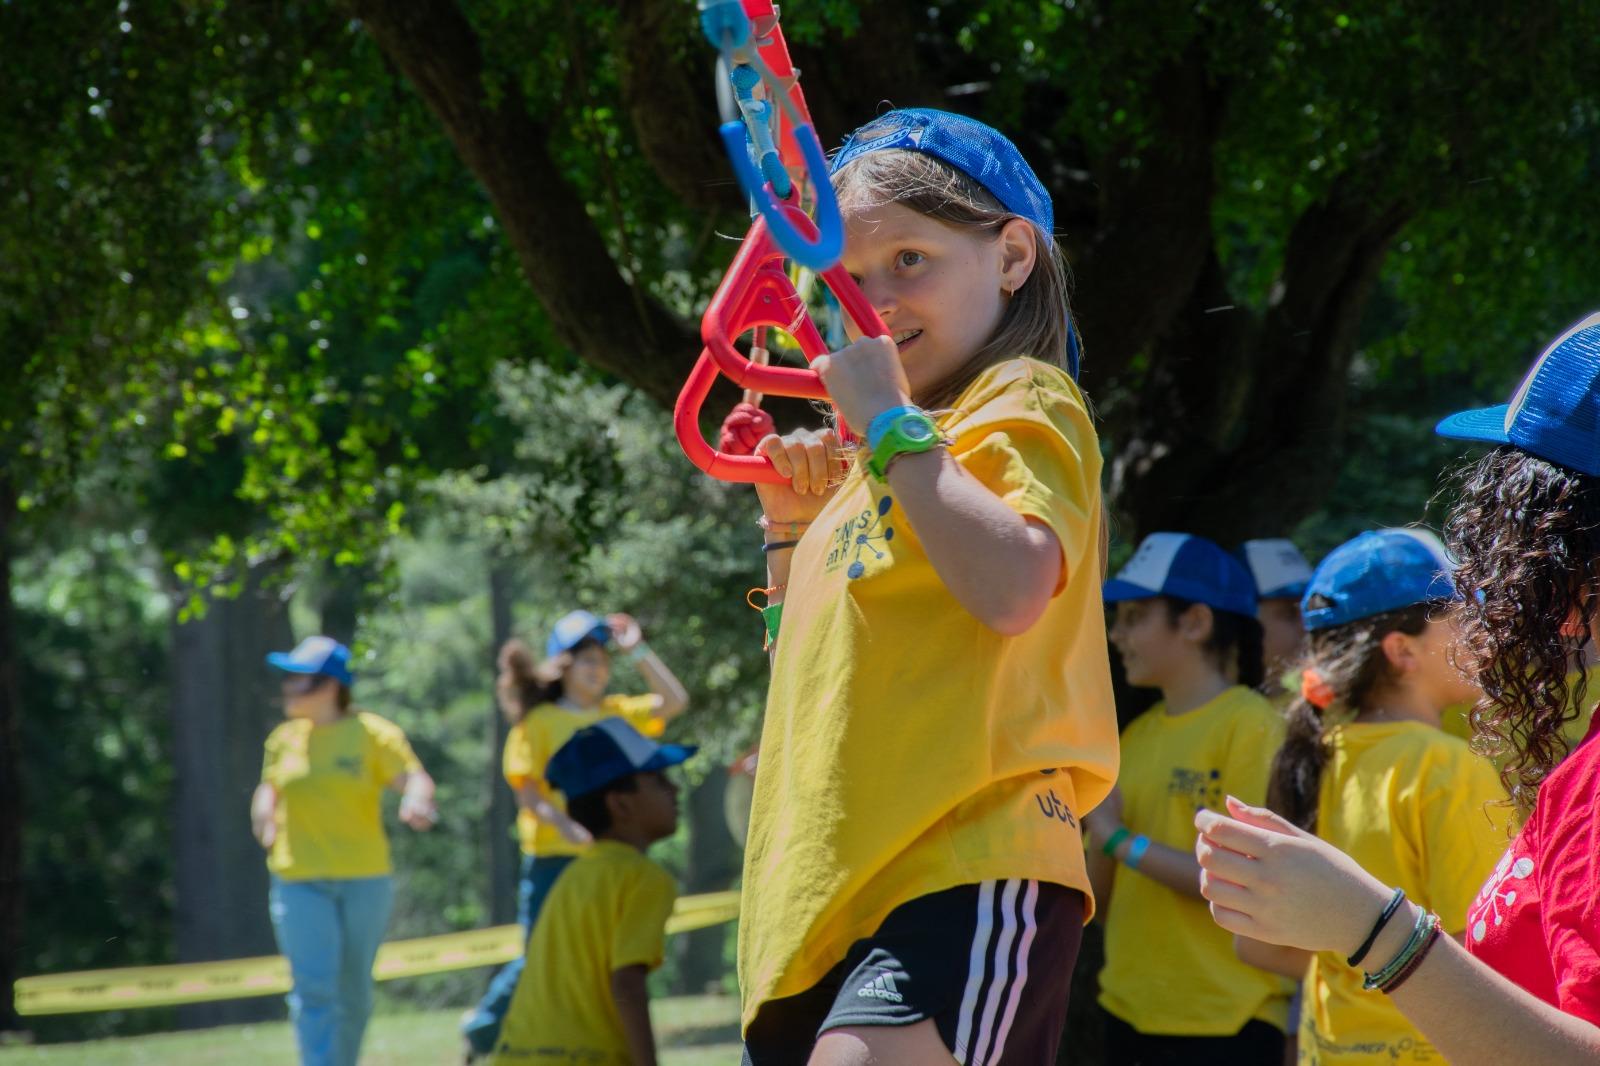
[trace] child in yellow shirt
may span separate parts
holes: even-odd
[[[789,481],[760,487],[771,600],[781,607],[746,850],[738,955],[747,1062],[1028,1064],[1055,1061],[1082,924],[1090,910],[1079,823],[1110,787],[1117,769],[1115,721],[1098,588],[1102,572],[1101,451],[1084,399],[1067,369],[1075,360],[1063,269],[1047,192],[1011,142],[984,124],[939,110],[894,110],[855,132],[832,162],[847,237],[842,261],[893,336],[861,339],[814,362],[842,419],[864,442],[850,457],[832,429],[766,437],[757,447]]]
[[[552,888],[533,924],[524,966],[494,1050],[492,1066],[655,1066],[657,1061],[645,982],[648,972],[662,963],[666,922],[677,897],[673,878],[644,854],[650,845],[673,834],[678,821],[677,788],[663,772],[694,755],[694,747],[653,744],[620,718],[609,717],[577,731],[551,758],[545,776],[566,797],[568,814],[591,834],[594,843],[572,862]]]
[[[1450,562],[1436,538],[1409,529],[1387,529],[1363,534],[1333,551],[1316,570],[1302,603],[1310,644],[1302,665],[1303,695],[1290,706],[1287,737],[1274,762],[1268,804],[1290,821],[1324,838],[1422,907],[1438,912],[1447,933],[1462,934],[1468,907],[1507,844],[1503,818],[1491,820],[1490,811],[1506,798],[1491,763],[1439,728],[1444,708],[1476,699],[1480,691],[1452,662],[1455,601]],[[1239,940],[1241,956],[1304,981],[1298,1057],[1303,1066],[1386,1066],[1394,1062],[1443,1065],[1445,1060],[1382,992],[1362,990],[1361,960]]]
[[[1180,533],[1154,533],[1145,539],[1125,568],[1104,586],[1104,599],[1116,609],[1110,639],[1120,654],[1130,685],[1160,688],[1163,699],[1129,724],[1122,734],[1122,774],[1116,791],[1088,820],[1097,867],[1109,858],[1116,860],[1105,918],[1105,964],[1100,977],[1100,1003],[1107,1013],[1107,1061],[1126,1066],[1226,1063],[1230,1066],[1281,1066],[1290,990],[1284,980],[1238,961],[1230,938],[1213,923],[1200,893],[1199,868],[1193,853],[1193,817],[1198,808],[1221,809],[1225,794],[1265,797],[1270,761],[1282,735],[1280,718],[1257,689],[1262,679],[1262,630],[1256,619],[1256,584],[1241,562],[1207,539]]]
[[[619,716],[647,736],[658,737],[687,704],[687,692],[674,674],[649,647],[635,618],[619,612],[604,619],[582,609],[563,615],[547,637],[543,662],[521,640],[509,640],[499,653],[496,697],[510,726],[503,750],[503,775],[516,797],[522,860],[518,890],[518,920],[526,938],[548,893],[568,864],[590,844],[590,833],[567,814],[562,794],[545,786],[545,770],[550,757],[580,729],[609,716]],[[524,962],[519,957],[499,970],[479,1004],[465,1014],[460,1025],[469,1059],[492,1049]],[[611,677],[613,646],[635,665],[653,691],[639,695],[606,694]]]

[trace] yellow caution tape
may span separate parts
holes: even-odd
[[[287,993],[291,986],[288,963],[281,955],[223,961],[63,973],[23,978],[14,985],[15,1008],[20,1015],[61,1014],[177,1005]],[[375,980],[390,980],[508,962],[524,949],[519,925],[504,925],[480,930],[389,942],[380,947],[372,970]],[[739,911],[739,892],[726,891],[680,898],[666,924],[668,935],[735,921]]]

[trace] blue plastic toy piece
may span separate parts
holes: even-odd
[[[699,0],[700,20],[703,33],[714,48],[724,50],[742,47],[750,36],[751,24],[739,0]]]
[[[812,179],[816,202],[815,207],[818,236],[815,241],[806,240],[786,218],[773,194],[752,162],[747,148],[746,127],[741,121],[722,124],[720,131],[726,149],[741,184],[766,222],[775,241],[792,260],[815,272],[824,271],[837,263],[843,249],[843,224],[828,174],[828,165],[815,131],[809,124],[796,127],[793,132]]]

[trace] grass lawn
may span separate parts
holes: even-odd
[[[167,1066],[171,1064],[203,1064],[207,1066],[295,1066],[293,1037],[287,1023],[271,1023],[83,1043],[25,1047],[0,1047],[0,1066],[78,1066]],[[739,1061],[736,1002],[728,997],[704,996],[660,999],[652,1004],[652,1015],[663,1051],[662,1066],[735,1066]],[[441,1066],[459,1063],[461,1043],[455,1029],[460,1009],[444,1011],[382,1014],[372,1019],[363,1048],[362,1066]]]

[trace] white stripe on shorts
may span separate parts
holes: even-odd
[[[1017,955],[1017,969],[1004,1015],[989,1060],[997,1063],[1002,1061],[1006,1042],[1013,1024],[1022,992],[1028,978],[1028,959],[1036,932],[1036,907],[1039,889],[1039,881],[1029,879],[1021,910],[1023,932]]]
[[[986,1066],[992,1056],[983,1049],[989,1048],[993,1025],[1010,978],[1010,952],[1017,933],[1016,904],[1021,881],[1009,878],[1005,883],[1000,906],[1002,924],[993,953],[994,964],[988,988],[972,1066]]]
[[[993,901],[995,882],[990,880],[980,883],[977,907],[976,926],[970,950],[968,976],[959,1012],[959,1023],[956,1038],[956,1057],[961,1066],[977,1066],[970,1062],[972,1030],[979,992],[984,972],[988,945],[993,926]]]

